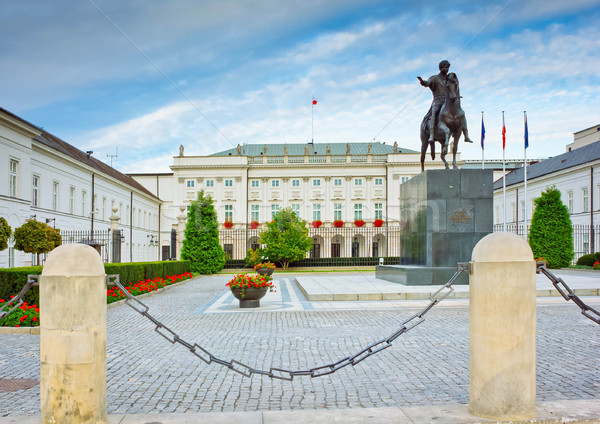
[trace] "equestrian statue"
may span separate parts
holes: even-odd
[[[442,146],[441,158],[447,170],[449,166],[445,158],[447,153],[450,136],[453,136],[453,168],[458,169],[456,162],[456,156],[459,138],[463,132],[465,142],[472,143],[468,135],[466,118],[460,103],[460,94],[458,78],[455,73],[449,73],[450,63],[444,59],[439,65],[439,74],[432,76],[427,80],[423,80],[420,76],[417,77],[421,85],[431,89],[433,96],[433,101],[429,110],[423,119],[420,130],[421,146],[421,168],[423,172],[426,152],[430,146],[431,156],[435,160],[435,141],[439,142]]]

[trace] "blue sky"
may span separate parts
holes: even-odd
[[[107,155],[119,151],[115,167],[125,172],[166,172],[181,143],[187,155],[206,155],[244,143],[305,143],[311,140],[311,96],[319,100],[314,110],[314,142],[359,142],[380,141],[419,151],[419,125],[431,102],[431,91],[419,85],[416,76],[428,77],[436,73],[439,60],[449,59],[460,80],[462,100],[474,145],[459,144],[463,159],[480,159],[481,111],[485,112],[486,158],[501,158],[501,111],[505,111],[507,131],[507,159],[523,156],[523,110],[528,113],[530,139],[529,158],[541,158],[561,154],[572,140],[572,133],[600,123],[600,0],[407,1],[399,0],[302,0],[219,0],[92,0],[75,2],[63,0],[1,0],[0,5],[0,105],[83,150],[93,150],[96,158],[109,162]]]

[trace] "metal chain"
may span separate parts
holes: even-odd
[[[545,267],[544,262],[537,262],[537,266],[536,273],[543,273],[552,283],[557,290],[562,296],[567,301],[571,300],[581,309],[581,313],[588,318],[598,324],[600,324],[600,312],[585,304],[560,277],[557,277],[553,274]]]
[[[22,299],[32,286],[39,285],[38,280],[39,275],[27,275],[27,282],[19,294],[3,305],[0,309],[0,322],[7,316],[22,305],[23,303]],[[19,302],[9,310],[5,312],[5,310],[12,302]]]
[[[331,374],[349,365],[355,366],[370,356],[390,347],[393,341],[425,320],[425,315],[437,304],[446,298],[454,291],[452,285],[462,272],[470,270],[469,263],[459,263],[457,271],[446,284],[429,297],[430,303],[419,312],[401,323],[400,328],[386,338],[380,340],[364,348],[352,356],[348,356],[333,363],[304,370],[290,370],[272,367],[268,370],[256,369],[236,360],[227,361],[217,357],[201,346],[196,343],[190,343],[182,339],[173,331],[148,313],[149,307],[133,296],[121,285],[119,275],[111,275],[107,277],[109,285],[116,285],[127,298],[125,303],[133,309],[156,325],[155,331],[172,344],[178,343],[186,348],[194,355],[207,364],[214,362],[223,366],[246,377],[250,377],[254,374],[264,375],[271,378],[291,381],[296,376],[309,376],[313,378]]]

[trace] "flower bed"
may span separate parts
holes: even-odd
[[[224,227],[229,229],[233,227],[233,222],[231,221],[226,221],[223,223]]]
[[[7,327],[35,327],[39,326],[39,307],[34,304],[29,305],[26,301],[21,306],[9,314],[0,322],[0,326]],[[179,275],[162,277],[156,277],[153,279],[147,279],[134,284],[129,283],[124,287],[134,296],[151,292],[172,284],[191,278],[192,274],[188,272]],[[126,298],[125,294],[116,286],[112,286],[107,291],[107,304]],[[4,299],[0,299],[0,308],[8,301]],[[6,309],[10,310],[14,305],[11,305]],[[9,300],[16,296],[11,295]]]
[[[355,219],[354,223],[356,227],[363,227],[361,226],[365,225],[365,221],[360,219],[356,220]]]
[[[151,292],[175,283],[181,281],[191,278],[192,274],[188,272],[175,276],[157,277],[153,279],[147,279],[134,284],[130,283],[124,286],[127,291],[134,296]],[[126,298],[125,294],[115,285],[107,290],[107,303],[109,304]]]
[[[384,223],[385,222],[381,219],[375,219],[373,223],[374,227],[381,227]]]
[[[40,311],[38,306],[34,304],[30,305],[26,302],[22,302],[24,303],[18,308],[5,317],[0,324],[4,327],[30,327],[39,326],[39,313]],[[5,299],[0,299],[0,308],[7,302]],[[12,304],[6,308],[9,310],[15,305]],[[11,295],[9,301],[16,296]]]
[[[322,225],[322,221],[320,220],[316,220],[312,221],[312,224],[314,228],[318,228]]]
[[[339,228],[343,227],[344,225],[344,221],[342,220],[334,220],[333,223],[334,227]]]

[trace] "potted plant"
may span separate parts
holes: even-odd
[[[322,221],[320,220],[314,220],[313,222],[312,220],[312,224],[314,228],[317,228],[321,226],[322,225]]]
[[[343,227],[344,223],[344,221],[342,220],[334,220],[333,223],[334,227],[339,228]]]
[[[254,268],[258,274],[263,275],[271,276],[276,268],[275,264],[268,261],[267,262],[255,264]]]
[[[233,222],[231,221],[225,221],[223,225],[224,225],[224,227],[229,229],[233,227]]]
[[[381,219],[375,219],[373,223],[374,227],[381,227],[384,223],[385,222]]]
[[[365,223],[365,221],[361,219],[358,219],[354,221],[354,223],[356,227],[362,227]]]
[[[237,275],[225,285],[230,288],[230,289],[235,298],[239,300],[239,304],[240,308],[252,308],[260,306],[260,299],[266,295],[267,291],[273,292],[275,287],[270,276],[264,276],[257,274],[252,274],[242,273]]]
[[[252,221],[250,224],[251,229],[257,229],[260,224],[256,221]]]

